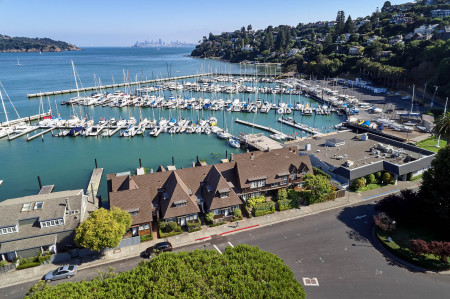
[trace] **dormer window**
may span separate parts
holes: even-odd
[[[280,185],[286,185],[288,181],[288,176],[282,176],[281,178]]]
[[[250,182],[250,188],[257,188],[266,186],[266,179],[262,179],[264,180],[258,180]]]
[[[229,197],[229,192],[224,192],[220,193],[220,198],[225,198]]]
[[[43,201],[38,201],[40,202],[36,202],[34,205],[34,210],[38,210],[42,209],[43,205]]]
[[[31,208],[31,203],[24,203],[22,207],[21,212],[26,212],[30,210]]]
[[[292,172],[291,177],[292,180],[296,180],[297,178],[297,173],[293,173]]]
[[[188,205],[187,204],[187,201],[185,200],[178,200],[180,201],[176,201],[173,203],[175,207],[179,207]]]

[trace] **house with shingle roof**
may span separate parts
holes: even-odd
[[[7,260],[11,261],[19,256],[26,258],[36,256],[38,252],[49,251],[56,252],[67,247],[73,245],[76,227],[89,216],[89,211],[96,209],[95,203],[88,199],[88,196],[84,194],[82,189],[78,190],[64,191],[45,194],[35,195],[18,198],[10,199],[0,202],[0,260]]]
[[[278,189],[301,185],[303,175],[313,171],[309,156],[300,156],[297,148],[283,148],[266,152],[254,152],[234,155],[231,161],[213,165],[199,164],[195,167],[162,171],[133,176],[112,174],[107,175],[108,184],[109,202],[111,207],[116,206],[129,212],[133,220],[133,225],[138,227],[138,231],[145,231],[143,227],[160,220],[176,222],[183,227],[187,222],[197,220],[200,215],[212,212],[216,218],[226,217],[232,214],[233,210],[241,207],[248,198],[262,195],[274,195]]]

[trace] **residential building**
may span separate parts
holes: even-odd
[[[380,37],[376,35],[374,35],[370,37],[366,40],[366,44],[368,45],[371,45],[374,41],[380,39]]]
[[[292,48],[287,55],[289,57],[294,55],[300,52],[301,51],[297,48]]]
[[[438,25],[439,24],[434,24],[432,25],[423,25],[413,30],[415,34],[419,34],[426,35],[433,34]]]
[[[253,51],[253,47],[247,44],[248,45],[246,45],[242,47],[241,46],[241,51],[247,51],[245,50],[249,51]]]
[[[365,20],[361,20],[357,25],[357,30],[361,29],[359,28],[361,27],[368,23],[370,23],[370,20],[368,19],[363,19]]]
[[[436,10],[432,10],[431,13],[432,18],[444,18],[450,16],[450,9],[438,9]]]
[[[354,46],[356,47],[350,47],[349,50],[349,55],[360,55],[361,53],[361,48],[363,47],[359,46]]]
[[[395,36],[388,41],[391,46],[401,43],[403,43],[403,36],[401,35],[397,35]]]
[[[300,156],[297,148],[284,148],[265,152],[255,152],[233,155],[230,162],[212,165],[200,165],[195,167],[168,171],[160,166],[157,172],[134,176],[127,174],[108,174],[107,179],[108,183],[109,203],[111,207],[117,206],[129,212],[133,219],[132,226],[135,230],[131,235],[136,236],[150,225],[160,220],[169,221],[174,221],[183,227],[188,222],[198,219],[199,215],[211,212],[215,214],[215,218],[221,218],[230,216],[234,209],[241,207],[248,198],[262,195],[272,196],[281,188],[286,188],[301,185],[304,173],[312,173],[312,166],[308,156]]]
[[[77,226],[88,217],[89,212],[97,208],[93,202],[84,194],[82,189],[78,190],[64,191],[47,194],[36,195],[6,200],[0,203],[0,259],[12,261],[19,256],[26,258],[34,256],[39,252],[47,251],[56,252],[59,250],[72,246]]]

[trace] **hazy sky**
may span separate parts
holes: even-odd
[[[347,18],[349,14],[354,18],[371,14],[377,8],[383,7],[384,0],[361,0],[357,1],[343,0],[320,0],[316,1],[296,0],[226,0],[220,1],[188,0],[146,0],[51,0],[0,0],[0,33],[12,36],[45,37],[69,42],[79,46],[130,46],[136,41],[161,38],[166,41],[177,40],[197,42],[205,35],[238,29],[251,23],[254,29],[260,29],[272,25],[294,25],[322,20],[334,20],[338,10],[344,10]],[[390,0],[392,4],[399,4],[407,1]]]

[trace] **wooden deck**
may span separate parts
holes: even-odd
[[[92,173],[91,178],[89,182],[86,190],[86,194],[88,197],[88,202],[92,204],[88,206],[88,210],[89,212],[91,206],[94,210],[98,205],[98,200],[97,196],[98,190],[100,185],[103,172],[103,168],[95,168]]]
[[[47,186],[43,186],[39,193],[38,194],[38,195],[47,194],[51,193],[53,191],[54,187],[54,185],[45,185]]]

